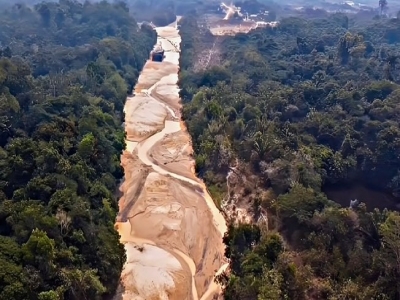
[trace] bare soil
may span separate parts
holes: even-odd
[[[226,231],[225,220],[207,192],[203,182],[194,176],[191,142],[190,136],[180,118],[181,106],[178,91],[179,50],[180,40],[179,32],[174,26],[156,28],[167,58],[162,62],[147,62],[138,80],[133,97],[128,98],[125,106],[127,139],[127,147],[122,156],[121,161],[126,176],[121,187],[122,196],[119,202],[119,213],[116,225],[126,249],[127,259],[121,278],[121,284],[115,299],[138,300],[159,300],[212,299],[220,294],[220,287],[213,281],[216,273],[223,271],[227,266],[224,256],[224,245],[221,238]]]

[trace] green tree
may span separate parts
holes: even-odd
[[[37,229],[34,229],[28,241],[22,246],[22,250],[23,260],[27,263],[33,265],[42,271],[47,273],[51,271],[54,267],[55,251],[55,241],[49,238],[45,232]]]

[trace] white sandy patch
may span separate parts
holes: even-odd
[[[126,146],[126,151],[131,152],[129,153],[133,153],[133,152],[138,144],[138,142],[134,142],[127,140],[126,142],[125,140]]]
[[[161,84],[161,82],[164,77],[160,80],[160,81],[156,83],[148,89],[142,89],[142,93],[156,101],[166,109],[171,114],[173,118],[177,118],[177,117],[174,111],[169,106],[164,103],[158,101],[151,96],[152,92],[157,86]],[[179,95],[179,89],[178,91],[178,97]],[[169,76],[164,76],[167,77]]]
[[[143,96],[135,96],[131,101],[127,101],[125,105],[125,126],[127,134],[127,139],[131,141],[140,141],[159,129],[163,128],[165,119],[167,115],[167,111],[164,105],[157,101],[149,97]]]
[[[141,249],[132,243],[127,243],[125,247],[127,255],[127,260],[122,275],[124,279],[125,288],[130,286],[135,287],[135,291],[144,299],[157,299],[156,296],[159,299],[169,299],[167,294],[175,289],[174,273],[183,269],[179,261],[172,255],[168,252],[155,246],[149,245],[144,245]]]
[[[172,64],[178,65],[179,63],[179,55],[178,53],[168,52],[165,54],[165,58],[164,61],[167,62],[174,63]]]
[[[177,96],[178,94],[179,96],[179,89],[177,85],[178,79],[178,74],[172,74],[165,76],[159,81],[158,86],[163,85],[172,85],[170,86],[178,90]]]

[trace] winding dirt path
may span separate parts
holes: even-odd
[[[224,248],[222,237],[227,229],[225,220],[208,193],[202,181],[197,178],[193,172],[192,150],[188,133],[180,118],[181,107],[177,85],[179,66],[179,48],[181,39],[175,23],[169,26],[157,28],[158,40],[166,51],[164,62],[147,62],[138,80],[133,97],[128,98],[125,107],[125,123],[127,135],[127,146],[121,158],[125,173],[125,180],[121,187],[122,196],[119,202],[119,214],[116,225],[126,249],[127,261],[121,276],[121,284],[115,299],[138,300],[200,300],[210,300],[220,292],[220,288],[214,281],[214,276],[226,269],[227,265],[224,256]],[[177,158],[183,162],[176,166]]]

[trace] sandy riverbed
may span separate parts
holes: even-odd
[[[179,66],[179,48],[181,39],[175,26],[157,28],[158,40],[166,51],[164,62],[147,62],[138,80],[133,97],[128,98],[125,106],[127,139],[127,147],[121,159],[125,174],[125,180],[121,187],[122,196],[119,202],[119,213],[116,225],[127,253],[127,261],[121,276],[121,285],[115,299],[138,300],[199,300],[210,300],[220,292],[219,286],[213,282],[214,276],[226,268],[222,238],[226,230],[225,220],[208,194],[202,182],[194,175],[191,143],[190,137],[180,119],[180,102],[177,85]]]

